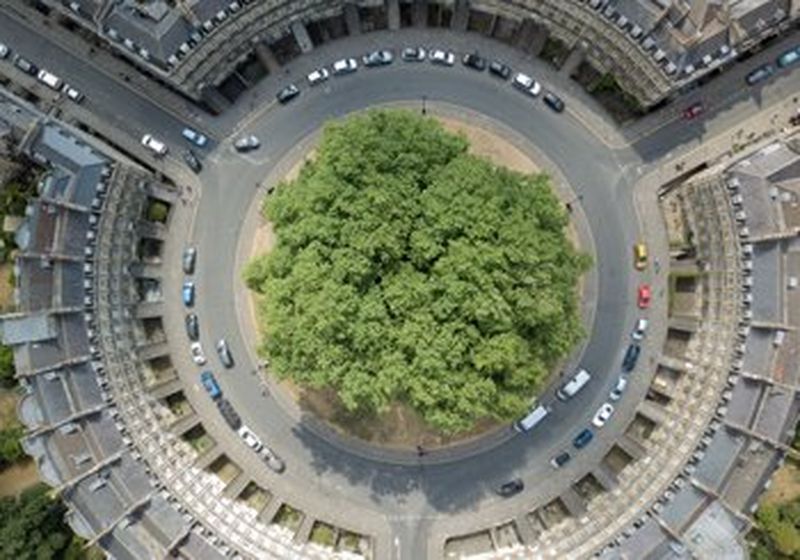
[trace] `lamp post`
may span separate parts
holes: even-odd
[[[424,94],[421,99],[422,101],[421,115],[425,116],[427,112],[426,106],[426,102],[427,98]]]

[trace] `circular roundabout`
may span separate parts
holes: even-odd
[[[632,293],[636,273],[631,264],[631,248],[638,236],[630,186],[615,163],[614,153],[568,114],[556,114],[503,81],[465,69],[446,69],[397,62],[387,68],[361,70],[352,75],[334,78],[319,88],[307,89],[287,107],[277,107],[250,123],[240,134],[253,134],[264,141],[260,149],[245,156],[235,155],[230,145],[224,142],[205,173],[190,243],[198,247],[198,296],[196,311],[201,323],[201,339],[208,346],[224,335],[238,361],[234,371],[219,374],[219,384],[255,432],[287,462],[282,484],[300,489],[313,483],[314,510],[332,512],[327,518],[345,524],[356,518],[387,523],[414,549],[414,557],[428,557],[429,535],[436,534],[436,525],[462,511],[468,519],[474,507],[481,508],[475,519],[490,519],[552,501],[571,480],[606,453],[614,440],[613,425],[598,435],[596,443],[577,454],[570,466],[554,475],[551,458],[571,446],[572,438],[586,425],[617,382],[615,366],[620,357],[607,349],[620,347],[638,318]],[[548,419],[532,433],[519,434],[507,426],[459,445],[437,449],[415,446],[411,449],[383,448],[337,432],[299,407],[270,377],[260,391],[261,363],[254,350],[258,343],[241,271],[249,255],[262,199],[314,146],[325,123],[372,107],[399,107],[473,124],[513,145],[553,179],[553,187],[564,204],[569,204],[582,247],[590,247],[595,263],[583,280],[583,313],[588,335],[539,399],[551,410]],[[567,404],[554,398],[555,385],[581,367],[593,372],[592,391],[581,392]],[[526,491],[509,500],[498,496],[496,488],[521,475]],[[336,506],[317,503],[319,493]],[[306,492],[289,492],[289,501]],[[213,229],[198,226],[207,223],[217,224]]]

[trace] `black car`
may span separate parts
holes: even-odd
[[[217,405],[220,413],[226,422],[232,430],[237,430],[241,427],[242,423],[241,419],[231,403],[226,398],[222,398],[217,401]]]
[[[280,90],[276,95],[277,100],[282,104],[285,104],[289,102],[300,94],[300,91],[295,84],[289,84],[289,85]]]
[[[571,458],[570,454],[568,452],[564,451],[551,459],[551,465],[555,468],[559,468],[569,462]]]
[[[476,53],[468,53],[463,56],[462,61],[463,65],[478,71],[483,71],[486,67],[486,60],[480,56]]]
[[[638,360],[640,354],[641,348],[638,344],[630,344],[627,349],[622,363],[622,368],[624,372],[628,372],[632,371],[635,367]]]
[[[524,489],[524,482],[518,478],[502,484],[497,490],[497,493],[501,496],[505,497],[509,497],[514,495],[520,492]]]
[[[36,75],[38,72],[38,68],[36,65],[19,55],[15,55],[14,60],[14,65],[21,70],[26,73],[32,75]]]
[[[505,80],[509,79],[512,71],[510,67],[505,64],[498,61],[492,61],[489,66],[489,70],[490,74]]]
[[[543,97],[544,103],[554,111],[560,113],[564,111],[565,105],[562,99],[555,94],[551,92],[547,92]]]
[[[580,449],[584,447],[590,443],[593,438],[593,433],[590,429],[586,428],[577,435],[573,440],[573,444],[576,449]]]
[[[188,338],[192,341],[197,341],[199,338],[199,323],[197,315],[193,313],[191,313],[185,316],[185,322],[186,330]]]
[[[757,68],[751,72],[746,76],[746,83],[751,86],[759,82],[763,81],[767,79],[774,74],[775,68],[770,64],[766,64]]]
[[[185,150],[182,155],[184,160],[187,165],[193,172],[198,173],[202,170],[202,165],[199,159],[196,155],[192,150]]]

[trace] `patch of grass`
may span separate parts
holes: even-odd
[[[316,522],[313,527],[310,536],[310,541],[318,544],[332,548],[335,544],[336,540],[336,532],[334,528],[327,524],[320,522]]]
[[[292,531],[296,531],[302,522],[303,518],[303,513],[287,504],[282,504],[274,518],[274,523],[282,526]]]

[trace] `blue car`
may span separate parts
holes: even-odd
[[[185,139],[199,147],[204,147],[208,142],[208,138],[204,135],[192,129],[187,127],[182,130],[182,135]]]
[[[215,400],[221,398],[222,392],[213,375],[210,371],[203,371],[200,376],[201,382],[207,392],[211,398]]]
[[[573,444],[576,449],[580,449],[586,446],[593,438],[593,432],[588,428],[586,428],[577,435],[573,440]]]
[[[188,282],[188,281],[183,284],[182,295],[183,302],[185,306],[190,307],[194,305],[195,286],[193,282]]]
[[[777,62],[778,67],[783,68],[787,67],[796,63],[800,60],[800,47],[798,47],[785,52],[778,57]]]

